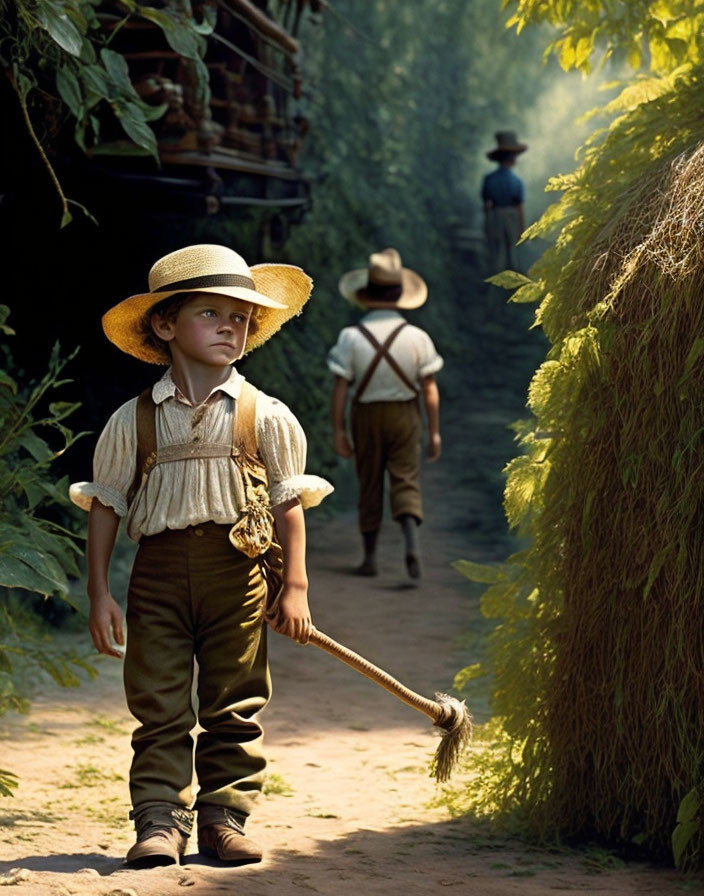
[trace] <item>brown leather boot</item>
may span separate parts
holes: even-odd
[[[193,811],[169,803],[151,804],[141,808],[137,806],[129,815],[134,821],[138,839],[126,854],[126,864],[136,868],[147,868],[180,863],[180,858],[184,853],[193,824]]]
[[[204,855],[216,858],[231,865],[241,865],[260,862],[263,856],[263,850],[258,844],[245,835],[242,823],[233,811],[225,807],[207,806],[198,807],[198,840],[199,852]]]

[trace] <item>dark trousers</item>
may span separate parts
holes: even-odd
[[[263,611],[266,591],[257,562],[234,549],[227,538],[230,526],[207,523],[176,531],[168,531],[141,539],[131,576],[127,608],[127,646],[123,673],[128,707],[140,724],[131,739],[134,753],[130,774],[130,788],[133,805],[164,801],[191,807],[197,790],[193,785],[194,753],[191,731],[197,720],[203,728],[195,744],[195,770],[199,787],[198,804],[227,806],[247,816],[262,784],[265,761],[262,751],[262,729],[255,716],[269,701],[271,691]],[[195,658],[198,664],[198,717],[191,702]]]
[[[520,221],[518,208],[514,206],[496,207],[487,209],[485,223],[489,257],[490,275],[495,274],[507,269],[519,271],[519,264],[517,243],[521,235]]]
[[[418,400],[358,403],[352,409],[352,431],[355,448],[355,458],[359,487],[359,526],[361,532],[371,532],[380,529],[383,513],[383,494],[385,472],[389,474],[391,511],[394,519],[404,514],[410,514],[422,521],[422,508],[420,488],[420,457],[421,421]]]

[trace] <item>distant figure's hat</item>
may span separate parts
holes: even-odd
[[[526,144],[519,143],[515,132],[509,131],[501,131],[495,133],[495,138],[498,146],[486,153],[489,159],[496,160],[508,154],[518,154],[523,152],[528,148]]]
[[[368,267],[349,271],[340,278],[338,287],[342,295],[353,304],[374,309],[392,308],[411,310],[424,304],[427,298],[427,287],[425,281],[415,272],[402,266],[400,255],[396,249],[388,248],[380,252],[370,254]]]

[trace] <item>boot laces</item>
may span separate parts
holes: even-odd
[[[144,840],[160,832],[167,834],[175,828],[186,837],[190,835],[193,825],[193,813],[189,810],[178,807],[158,806],[149,806],[141,809],[135,809],[130,812],[130,818],[134,820],[138,841]]]

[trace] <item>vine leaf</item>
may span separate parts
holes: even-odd
[[[126,133],[135,144],[152,155],[159,162],[158,148],[155,134],[149,126],[142,111],[135,104],[129,104],[118,116],[121,125]]]
[[[517,289],[524,286],[535,283],[528,277],[518,272],[511,270],[505,270],[490,277],[485,281],[491,284],[497,286],[507,289]]]
[[[69,67],[65,66],[57,70],[56,77],[56,83],[59,95],[69,108],[76,119],[81,120],[85,113],[83,98],[79,81],[73,71]]]
[[[37,16],[41,27],[45,29],[56,43],[65,51],[76,58],[80,57],[83,43],[83,37],[78,29],[58,4],[47,2],[47,0],[40,0],[37,11]]]

